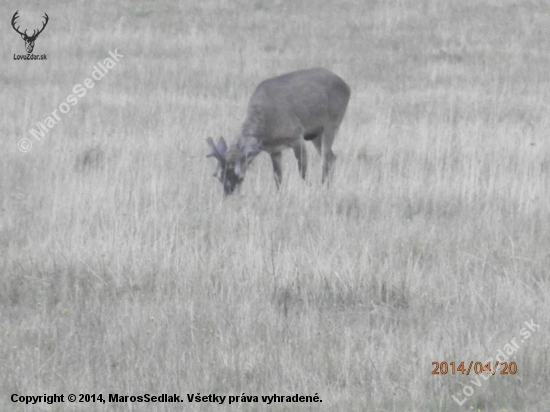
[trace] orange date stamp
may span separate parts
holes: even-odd
[[[496,375],[500,366],[500,370],[499,374],[504,375],[515,375],[517,372],[517,366],[516,362],[503,362],[495,361],[494,366],[489,362],[484,363],[477,361],[478,362],[470,361],[469,363],[465,362],[438,362],[434,361],[432,364],[434,368],[431,373],[435,375],[442,374],[440,375],[453,374],[464,374],[469,375],[471,372],[477,375],[484,373],[488,375]]]

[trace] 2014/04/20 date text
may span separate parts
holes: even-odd
[[[481,362],[476,362],[470,361],[467,370],[465,367],[465,362],[460,362],[456,368],[457,364],[456,362],[437,362],[433,361],[434,368],[431,373],[434,374],[442,374],[444,375],[450,372],[452,374],[459,373],[469,375],[469,374],[473,366],[473,372],[478,375],[482,373],[496,375],[499,366],[502,366],[501,375],[506,375],[508,374],[513,375],[517,373],[517,366],[516,362],[502,362],[496,361],[493,368],[490,361],[484,364]]]

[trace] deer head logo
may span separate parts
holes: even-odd
[[[19,31],[19,26],[15,27],[16,20],[19,16],[17,10],[12,19],[12,26],[16,32],[20,34],[25,43],[26,50],[28,54],[32,53],[33,51],[35,41],[39,34],[43,31],[47,24],[49,19],[48,14],[44,13],[45,20],[41,29],[39,30],[34,30],[32,35],[27,35],[27,30],[24,32]]]

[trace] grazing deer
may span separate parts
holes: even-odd
[[[12,18],[12,22],[11,23],[13,28],[17,33],[21,35],[22,39],[25,41],[25,45],[27,53],[29,54],[33,52],[34,46],[36,39],[46,26],[49,20],[48,16],[45,12],[43,18],[46,20],[42,24],[42,28],[38,30],[33,30],[33,34],[29,36],[26,29],[23,33],[19,29],[20,26],[15,27],[16,21],[18,17],[19,19],[18,11],[16,11]]]
[[[307,167],[307,157],[305,141],[312,141],[317,151],[323,158],[322,175],[322,182],[328,179],[335,156],[331,149],[335,135],[344,116],[350,96],[350,88],[340,77],[323,68],[314,68],[289,73],[263,81],[257,86],[250,99],[246,119],[242,126],[240,134],[236,138],[232,145],[228,148],[222,136],[216,146],[210,136],[206,140],[212,151],[206,157],[215,157],[218,163],[214,176],[218,178],[223,185],[225,195],[230,195],[242,183],[248,166],[260,151],[266,151],[271,157],[276,184],[278,189],[282,181],[281,151],[286,148],[293,148],[301,176],[305,179]]]

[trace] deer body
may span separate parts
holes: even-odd
[[[246,119],[243,124],[240,133],[228,150],[225,140],[221,137],[216,147],[211,138],[206,139],[212,150],[208,156],[214,156],[218,161],[218,167],[215,174],[223,184],[225,195],[231,194],[242,181],[247,167],[255,156],[261,151],[267,152],[271,157],[277,188],[282,180],[281,153],[283,149],[292,148],[296,157],[301,176],[305,179],[307,168],[307,156],[305,142],[311,140],[317,151],[323,157],[323,182],[328,178],[335,156],[332,150],[333,141],[345,113],[350,96],[350,88],[340,77],[323,68],[313,68],[289,73],[263,81],[257,86],[250,99]]]

